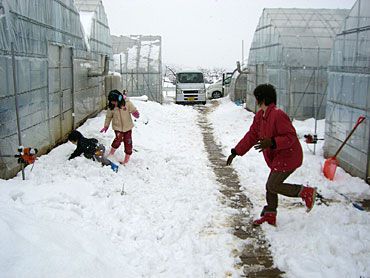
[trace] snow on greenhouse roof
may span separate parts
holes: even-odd
[[[90,51],[90,49],[89,40],[91,36],[91,32],[93,20],[93,18],[95,14],[94,12],[82,12],[81,10],[80,15],[80,20],[83,27],[84,33],[85,42],[89,51]]]
[[[88,47],[92,52],[105,53],[111,56],[112,54],[111,42],[110,31],[107,16],[105,12],[103,4],[101,0],[74,0],[75,5],[80,13],[80,17],[81,23],[83,27],[85,35],[85,40]]]

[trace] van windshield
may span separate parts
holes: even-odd
[[[202,83],[204,82],[203,75],[202,73],[181,73],[177,74],[177,79],[179,83]]]

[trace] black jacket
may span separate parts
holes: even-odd
[[[76,150],[70,155],[69,159],[72,159],[76,157],[81,155],[83,153],[85,157],[91,159],[95,153],[97,145],[98,145],[98,140],[94,138],[89,138],[81,137],[78,141]]]

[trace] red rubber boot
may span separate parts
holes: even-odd
[[[317,191],[316,193],[316,188],[308,187],[303,187],[299,195],[305,202],[307,208],[306,211],[309,212],[313,207],[316,199]]]
[[[254,221],[253,220],[253,225],[258,226],[265,222],[266,222],[271,225],[276,226],[276,217],[277,213],[275,212],[264,212],[263,216],[260,218]]]
[[[109,152],[108,156],[113,156],[117,149],[116,149],[112,147],[111,148]]]
[[[125,154],[125,157],[123,161],[120,161],[120,163],[125,165],[126,164],[129,162],[130,156],[131,155]]]

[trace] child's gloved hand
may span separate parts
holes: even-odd
[[[231,155],[229,155],[229,156],[226,163],[227,166],[231,165],[231,164],[233,160],[237,155],[235,149],[233,149],[235,148],[231,149]]]
[[[135,111],[131,114],[137,119],[141,116],[140,115],[139,111],[135,110],[137,111]]]
[[[108,129],[108,127],[103,127],[100,131],[101,133],[103,132],[107,133],[106,132]]]

